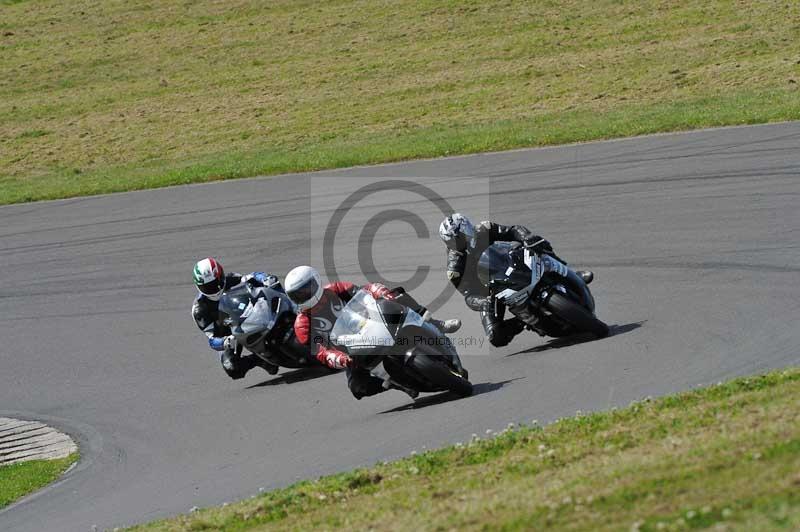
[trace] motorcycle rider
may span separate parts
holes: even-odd
[[[254,272],[246,276],[236,273],[225,274],[222,265],[211,256],[197,262],[193,269],[193,278],[199,292],[192,307],[192,315],[197,325],[207,336],[209,345],[212,350],[220,352],[220,359],[223,369],[229,377],[235,380],[243,378],[249,370],[257,366],[261,367],[272,375],[277,374],[278,366],[270,363],[253,354],[242,356],[242,346],[237,346],[229,326],[223,324],[218,309],[219,300],[226,289],[245,281],[256,286],[271,286],[279,282],[277,277],[260,272]]]
[[[461,325],[460,319],[453,319],[442,321],[433,319],[429,311],[401,289],[391,290],[379,283],[370,283],[362,287],[346,282],[335,282],[322,286],[318,271],[310,266],[298,266],[287,274],[284,285],[287,294],[298,307],[299,311],[294,324],[295,335],[300,343],[308,345],[312,356],[328,367],[335,369],[346,369],[348,387],[356,399],[377,394],[386,390],[383,379],[372,376],[367,369],[354,366],[349,356],[331,345],[329,336],[335,322],[344,307],[361,288],[365,289],[375,298],[384,298],[393,300],[412,309],[445,333],[457,332]],[[414,398],[418,395],[417,391],[393,385]]]
[[[504,320],[505,306],[493,298],[490,290],[481,283],[477,276],[477,265],[482,253],[495,242],[500,241],[521,243],[543,253],[554,254],[551,244],[522,225],[507,226],[484,220],[476,227],[462,214],[454,213],[443,220],[439,228],[439,235],[447,247],[447,277],[463,296],[468,307],[479,312],[485,333],[491,344],[496,347],[506,346],[518,334],[524,330],[526,324],[515,317]],[[587,285],[593,278],[593,273],[589,271],[576,271]]]

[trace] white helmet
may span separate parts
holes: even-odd
[[[454,213],[444,219],[439,228],[439,236],[444,241],[448,248],[456,251],[463,252],[469,247],[470,249],[475,247],[475,228],[468,218],[459,213]]]
[[[302,311],[314,307],[320,300],[323,290],[319,274],[317,270],[309,266],[298,266],[290,271],[286,276],[284,286],[287,295],[298,307]]]

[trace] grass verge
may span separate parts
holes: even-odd
[[[74,453],[69,456],[61,459],[49,460],[33,460],[0,467],[0,508],[7,506],[16,500],[53,482],[78,460],[78,454]]]
[[[225,507],[208,509],[135,528],[142,531],[180,530],[355,529],[474,529],[679,530],[712,528],[742,530],[797,530],[800,525],[800,369],[792,369],[730,382],[660,399],[637,402],[626,408],[560,420],[542,429],[535,425],[506,430],[485,440],[476,437],[464,444],[419,454],[396,462],[304,482]]]
[[[145,188],[192,182],[586,140],[701,127],[800,119],[799,3],[774,0],[643,0],[639,2],[562,0],[558,2],[401,0],[390,4],[365,0],[247,2],[200,0],[194,2],[3,0],[0,21],[0,154],[0,204]]]

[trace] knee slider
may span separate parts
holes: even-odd
[[[491,345],[495,347],[502,347],[508,344],[510,340],[506,334],[505,335],[498,323],[488,324],[485,331],[488,339]]]
[[[511,339],[508,335],[495,333],[489,335],[489,342],[495,347],[502,347],[506,346],[510,343]]]
[[[226,373],[230,378],[234,380],[238,380],[244,378],[247,372],[245,370],[234,368],[229,369],[223,366]]]
[[[364,385],[352,384],[349,387],[352,394],[357,400],[359,400],[366,396],[366,391]]]
[[[244,378],[247,372],[251,368],[243,367],[243,364],[237,364],[235,360],[232,358],[223,354],[221,358],[221,363],[224,370],[229,377],[234,380],[238,380]]]

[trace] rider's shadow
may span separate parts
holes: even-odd
[[[498,390],[507,384],[525,377],[517,377],[512,379],[493,383],[489,382],[474,384],[472,396],[467,397],[463,397],[449,391],[423,397],[416,400],[411,403],[380,412],[378,414],[384,414],[411,410],[415,410],[431,406],[445,403],[461,399],[466,399]]]
[[[340,372],[322,367],[312,367],[310,368],[301,368],[283,373],[277,376],[253,385],[247,387],[246,389],[250,389],[269,386],[273,386],[285,384],[291,384],[324,377],[330,375]]]
[[[601,340],[590,334],[580,334],[572,336],[552,339],[546,343],[513,353],[504,356],[510,357],[522,354],[531,353],[537,353],[553,349],[562,348],[589,342]],[[647,321],[646,320],[625,324],[609,325],[609,337],[620,335],[639,328]]]

